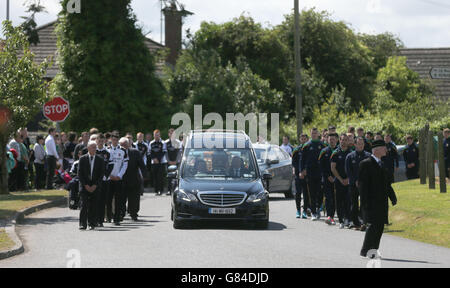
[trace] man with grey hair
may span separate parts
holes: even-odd
[[[384,225],[389,223],[388,218],[388,208],[389,210],[388,197],[391,201],[394,207],[397,203],[397,199],[389,178],[388,172],[384,166],[381,159],[386,156],[387,152],[386,143],[382,140],[377,140],[372,143],[372,156],[360,162],[358,184],[359,186],[361,202],[361,208],[364,221],[368,226],[360,256],[367,257],[369,251],[379,249],[380,242],[384,229]],[[373,258],[375,254],[370,253]]]
[[[123,184],[122,179],[127,169],[128,163],[128,156],[126,152],[125,148],[121,147],[119,142],[119,135],[115,134],[112,134],[111,139],[111,145],[107,150],[110,155],[110,159],[108,165],[108,172],[105,174],[109,175],[109,191],[107,199],[107,222],[114,220],[114,225],[119,226],[123,216],[121,213],[121,209],[124,196],[123,195],[124,193],[122,185]],[[114,219],[113,219],[112,206],[113,198],[114,200]],[[122,139],[122,145],[126,145],[127,140]]]
[[[97,145],[95,141],[89,141],[87,145],[88,153],[80,158],[78,168],[78,173],[80,184],[80,208],[81,206],[80,215],[80,230],[86,230],[89,223],[89,230],[94,230],[97,223],[97,206],[96,208],[98,194],[101,188],[102,182],[105,172],[104,160],[96,154]]]
[[[128,202],[128,211],[133,221],[138,221],[138,214],[140,207],[140,196],[141,186],[143,179],[142,175],[146,175],[146,166],[144,163],[142,155],[137,149],[131,148],[132,142],[127,141],[127,143],[123,142],[123,148],[125,149],[128,156],[128,164],[127,169],[123,177],[123,185],[127,195],[126,195]],[[122,203],[122,207],[124,207],[126,203]],[[121,140],[121,147],[122,145],[122,138]]]

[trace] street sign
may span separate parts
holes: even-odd
[[[430,72],[430,75],[432,79],[450,79],[450,67],[443,68],[443,67],[441,68],[432,68]]]
[[[62,122],[69,116],[70,112],[70,106],[68,101],[61,97],[57,97],[50,101],[45,104],[44,103],[43,112],[44,116],[48,119],[54,122]]]

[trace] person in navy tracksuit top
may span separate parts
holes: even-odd
[[[345,166],[346,172],[349,178],[349,190],[351,199],[350,204],[350,219],[352,222],[354,227],[360,229],[365,230],[365,226],[361,226],[359,219],[360,212],[359,205],[359,191],[358,187],[359,167],[361,161],[370,157],[371,154],[364,150],[365,144],[364,138],[358,137],[356,141],[356,150],[352,152],[348,155],[346,159]]]
[[[448,129],[444,129],[443,136],[444,134],[444,159],[445,163],[446,175],[449,179],[450,175],[450,129],[446,128]]]
[[[340,147],[334,151],[331,157],[331,170],[336,178],[335,180],[336,198],[336,204],[337,212],[341,230],[345,226],[349,226],[349,222],[348,222],[350,211],[349,181],[348,176],[345,170],[345,161],[347,157],[351,152],[348,146],[348,137],[346,134],[342,134],[340,138]]]
[[[296,192],[295,196],[297,212],[297,218],[307,219],[307,212],[309,200],[307,188],[305,179],[301,179],[300,174],[302,170],[301,167],[301,161],[303,154],[302,148],[308,141],[308,135],[302,134],[300,137],[300,145],[293,149],[292,161],[293,171],[295,178]],[[303,195],[303,213],[301,213],[301,207],[302,193]]]
[[[412,179],[416,179],[419,178],[419,150],[417,146],[414,142],[414,141],[413,137],[408,135],[407,138],[407,144],[408,144],[406,148],[403,152],[403,156],[405,161],[406,169],[406,175],[408,180]]]
[[[302,149],[303,155],[301,162],[302,173],[301,174],[301,178],[304,179],[306,178],[309,190],[312,218],[313,221],[319,220],[320,216],[318,209],[321,205],[319,197],[320,193],[321,185],[321,173],[320,168],[319,157],[321,150],[327,146],[324,143],[320,141],[320,134],[317,128],[313,128],[311,131],[311,140],[304,145]]]
[[[337,147],[337,142],[339,137],[338,134],[333,133],[328,135],[328,142],[329,146],[323,149],[322,150],[319,158],[322,176],[322,182],[325,196],[326,200],[326,204],[327,218],[326,223],[330,225],[335,225],[334,216],[335,215],[334,184],[335,179],[332,173],[330,160],[331,156]]]

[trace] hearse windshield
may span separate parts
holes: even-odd
[[[251,149],[210,149],[204,148],[198,149],[192,148],[190,149],[186,149],[182,175],[185,178],[199,179],[230,180],[249,180],[257,178],[257,168],[254,163],[252,151]]]

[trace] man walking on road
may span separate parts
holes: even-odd
[[[95,141],[90,141],[87,146],[88,153],[80,158],[79,163],[78,173],[80,184],[80,198],[81,202],[80,219],[80,230],[86,230],[89,223],[89,230],[94,230],[97,223],[97,199],[105,173],[105,168],[104,161],[101,156],[96,155],[97,145]]]
[[[348,155],[346,159],[345,166],[346,172],[349,178],[349,188],[351,200],[350,203],[350,219],[353,223],[354,227],[351,227],[364,231],[366,227],[360,223],[359,216],[360,212],[359,203],[359,198],[360,194],[358,188],[359,167],[361,162],[371,156],[371,154],[364,150],[364,144],[365,146],[364,138],[358,136],[355,148],[357,149]]]
[[[164,175],[165,171],[165,167],[167,163],[166,152],[167,152],[167,148],[164,141],[162,141],[161,137],[160,130],[154,130],[154,140],[150,144],[150,154],[152,169],[152,174],[153,182],[156,194],[156,195],[161,196],[163,191]]]
[[[138,213],[140,209],[140,192],[141,184],[143,181],[143,177],[146,177],[146,166],[143,160],[143,157],[140,151],[131,147],[132,141],[127,145],[122,139],[121,141],[121,146],[125,149],[128,156],[128,162],[127,169],[123,177],[123,183],[125,192],[126,190],[128,201],[128,211],[133,221],[138,221]]]
[[[317,128],[313,128],[311,131],[311,140],[302,147],[302,151],[301,168],[302,169],[301,176],[302,179],[306,178],[307,180],[310,196],[312,216],[312,221],[317,221],[320,217],[320,213],[319,208],[322,203],[320,198],[321,180],[321,173],[319,160],[319,156],[322,150],[326,146],[320,140],[320,134]]]
[[[368,226],[360,256],[367,257],[369,250],[378,250],[383,232],[385,224],[388,224],[388,197],[391,201],[394,207],[397,203],[397,198],[389,180],[388,171],[384,168],[381,158],[387,155],[386,143],[382,140],[372,142],[372,156],[362,161],[360,165],[359,178],[358,182],[361,198],[361,206],[363,217]]]

